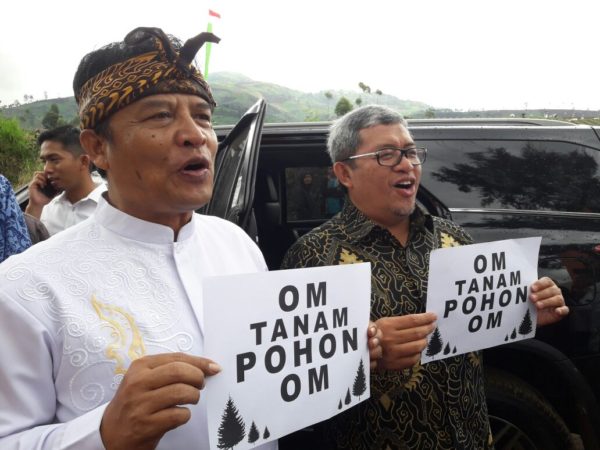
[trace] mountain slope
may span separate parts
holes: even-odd
[[[214,115],[215,125],[236,123],[245,111],[260,98],[265,98],[268,104],[265,122],[294,122],[331,120],[335,118],[334,111],[337,102],[343,95],[353,103],[360,97],[363,104],[375,103],[387,105],[406,115],[414,116],[422,113],[430,107],[424,103],[398,99],[388,95],[366,94],[358,92],[329,90],[333,97],[328,99],[323,91],[316,93],[307,93],[287,88],[276,84],[256,81],[240,74],[227,72],[217,72],[211,74],[209,79],[213,93],[218,105]],[[78,113],[73,96],[72,97],[36,101],[18,106],[1,109],[0,113],[7,117],[17,117],[24,128],[33,129],[43,128],[41,123],[44,116],[52,104],[57,104],[61,116],[67,122],[73,121]]]

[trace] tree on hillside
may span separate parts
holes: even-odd
[[[35,117],[30,108],[26,108],[21,116],[19,116],[19,120],[21,121],[22,125],[30,129],[34,128],[35,124]]]
[[[53,103],[48,111],[42,120],[42,125],[47,129],[51,129],[55,128],[60,125],[61,117],[57,104]]]
[[[328,110],[327,112],[329,116],[331,113],[331,104],[333,97],[333,93],[329,91],[326,91],[324,95],[327,98]]]
[[[431,108],[428,108],[425,112],[425,118],[435,118],[436,114],[435,113],[435,109]]]
[[[26,183],[30,180],[32,175],[38,164],[38,153],[34,135],[21,128],[15,119],[9,119],[5,118],[0,115],[0,172],[16,187]]]
[[[352,110],[352,104],[346,97],[342,97],[337,103],[335,108],[335,112],[336,116],[340,117]]]
[[[358,87],[366,94],[370,94],[371,92],[371,87],[367,85],[362,82],[359,82]]]
[[[362,99],[359,97],[355,100],[355,104],[359,107],[360,107],[362,103]]]

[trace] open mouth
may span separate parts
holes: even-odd
[[[209,168],[209,162],[204,158],[200,158],[189,162],[181,169],[182,174],[195,175],[199,175],[203,173]]]
[[[200,170],[206,168],[206,165],[201,163],[194,163],[192,164],[186,165],[183,170],[186,171],[195,171]]]
[[[401,181],[394,184],[394,187],[399,189],[408,190],[412,189],[414,185],[414,181]]]

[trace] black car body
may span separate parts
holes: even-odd
[[[592,449],[600,448],[600,411],[597,401],[600,396],[600,129],[555,121],[533,120],[409,120],[409,128],[418,145],[429,148],[417,201],[431,213],[451,219],[464,227],[477,242],[536,236],[542,236],[538,275],[551,277],[560,287],[571,312],[565,319],[554,325],[538,329],[536,338],[484,350],[484,356],[489,410],[497,448],[521,448],[556,449],[570,447]],[[219,173],[217,184],[226,179],[227,191],[216,190],[213,202],[228,206],[217,210],[210,204],[204,211],[218,214],[240,224],[256,239],[271,269],[277,269],[286,251],[299,236],[331,217],[326,203],[337,196],[328,187],[328,168],[331,164],[325,151],[328,123],[303,123],[299,124],[267,124],[247,135],[254,145],[253,156],[248,155]],[[321,207],[305,209],[298,185],[307,174],[311,175],[313,191],[309,201]],[[222,142],[222,161],[230,160],[228,142],[246,142],[245,138],[225,138],[231,128],[218,126],[217,132]]]

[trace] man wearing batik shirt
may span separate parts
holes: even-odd
[[[325,438],[331,439],[330,448],[359,449],[488,449],[493,447],[487,414],[480,352],[470,353],[420,365],[420,355],[427,343],[427,337],[435,328],[436,314],[425,312],[429,255],[436,248],[468,244],[472,242],[464,230],[452,222],[428,215],[416,207],[416,195],[427,150],[415,145],[402,116],[386,107],[365,106],[349,113],[331,126],[328,147],[338,181],[347,189],[347,199],[343,210],[331,220],[299,239],[286,255],[283,268],[306,267],[369,262],[372,270],[371,316],[383,333],[383,357],[378,363],[379,371],[372,373],[370,399],[322,424]],[[549,278],[543,278],[533,283],[531,299],[538,307],[538,325],[553,323],[569,313],[559,289]]]
[[[207,276],[258,272],[267,268],[258,247],[238,226],[221,219],[193,213],[211,199],[217,139],[210,121],[215,103],[207,83],[191,62],[205,40],[218,41],[212,34],[200,34],[183,45],[157,28],[137,28],[120,41],[84,56],[73,81],[81,122],[81,143],[95,165],[107,175],[108,187],[91,218],[70,227],[0,265],[0,341],[3,347],[0,362],[0,449],[208,449],[206,411],[203,390],[206,377],[219,375],[218,362],[203,357],[202,279]],[[276,441],[256,448],[277,448]],[[223,333],[228,333],[227,318],[223,318]]]

